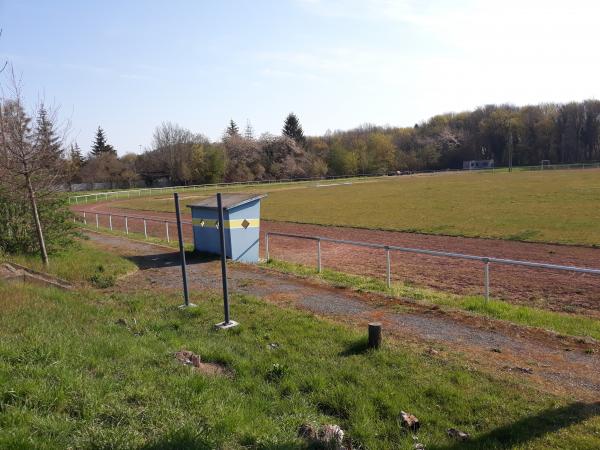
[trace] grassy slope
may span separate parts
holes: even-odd
[[[137,269],[135,264],[127,259],[99,250],[84,240],[80,240],[72,247],[50,256],[50,264],[48,272],[71,283],[90,283],[96,287],[107,287],[112,285],[117,277]],[[46,271],[38,255],[0,255],[0,260],[12,261],[38,271]]]
[[[600,174],[598,170],[573,171],[450,174],[446,175],[389,178],[381,181],[321,188],[310,186],[272,190],[263,204],[263,218],[273,220],[394,230],[476,237],[485,237],[571,244],[600,245]],[[135,199],[123,202],[119,206],[137,209],[172,211],[172,199],[165,197]],[[192,194],[188,201],[200,198]],[[269,192],[268,188],[251,188]]]
[[[600,320],[578,315],[554,312],[536,308],[511,304],[501,300],[491,299],[486,303],[482,296],[463,296],[397,283],[393,284],[391,289],[387,288],[386,282],[378,279],[342,273],[326,269],[319,273],[314,268],[286,262],[272,260],[264,265],[282,272],[317,278],[337,286],[347,287],[361,291],[379,292],[388,294],[401,298],[407,298],[427,304],[434,304],[467,311],[489,317],[504,320],[523,325],[541,328],[572,336],[588,336],[600,341]]]
[[[505,448],[513,445],[525,448],[597,448],[600,443],[599,407],[576,404],[534,392],[521,381],[496,380],[442,357],[425,356],[411,347],[387,348],[378,352],[362,352],[362,337],[347,328],[320,321],[307,314],[278,308],[247,297],[233,298],[233,314],[242,326],[228,332],[215,332],[211,325],[221,318],[220,299],[196,295],[197,309],[178,310],[179,299],[146,292],[135,295],[110,295],[87,290],[70,294],[49,289],[0,286],[1,309],[0,322],[0,448],[87,448],[303,448],[295,436],[298,425],[306,421],[339,423],[362,448],[412,448],[412,438],[401,430],[396,421],[401,408],[415,413],[423,423],[419,439],[430,448],[453,448],[444,431],[452,425],[475,435],[471,445],[463,448]],[[176,363],[171,353],[182,348],[193,350],[208,360],[224,362],[235,372],[234,378],[210,379]],[[281,378],[269,376],[275,363],[282,365]],[[270,343],[280,344],[276,350],[268,349]],[[115,323],[125,318],[127,326]]]

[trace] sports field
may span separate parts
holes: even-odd
[[[393,177],[357,182],[331,183],[326,186],[315,183],[283,187],[263,185],[237,189],[247,192],[265,192],[269,194],[263,204],[262,218],[268,220],[414,232],[456,236],[483,237],[527,241],[600,246],[600,170],[572,170],[548,172],[482,173],[445,174],[430,176]],[[115,206],[140,210],[173,211],[171,195],[117,201]],[[212,193],[183,195],[182,203],[190,203]]]

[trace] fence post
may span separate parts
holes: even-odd
[[[391,288],[391,258],[390,251],[389,247],[386,247],[386,272],[387,278],[386,276],[387,286],[389,288]]]
[[[112,215],[109,215],[109,226],[111,231],[113,230],[112,221]]]
[[[126,235],[130,234],[129,233],[128,228],[128,218],[126,215],[125,220],[125,225]]]
[[[85,210],[84,212],[83,210],[83,216],[84,224],[87,225],[86,214]]]
[[[167,225],[169,225],[167,221],[165,221],[166,237],[168,243],[170,242],[169,231],[169,226]]]
[[[146,219],[144,219],[143,222],[144,234],[146,240],[148,238],[147,234],[147,230]]]
[[[99,222],[98,215],[97,212],[95,215],[96,227],[98,230],[99,226]]]
[[[268,231],[265,235],[265,253],[266,261],[268,262],[270,258],[269,255],[269,235]]]
[[[484,275],[485,291],[484,293],[486,302],[489,301],[489,294],[490,290],[489,281],[489,259],[485,258],[484,261]]]
[[[319,238],[317,241],[317,267],[318,273],[321,273],[322,269],[321,254],[321,241]]]

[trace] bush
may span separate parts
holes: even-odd
[[[34,253],[39,251],[39,245],[31,211],[30,202],[26,199],[17,198],[4,191],[0,191],[0,250],[9,253]],[[52,253],[70,246],[78,233],[73,221],[73,217],[68,207],[67,198],[59,195],[38,198],[38,207],[48,253]]]

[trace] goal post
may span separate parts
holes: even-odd
[[[544,160],[541,160],[541,170],[544,170],[545,167],[550,166],[550,160],[546,159],[542,159]]]

